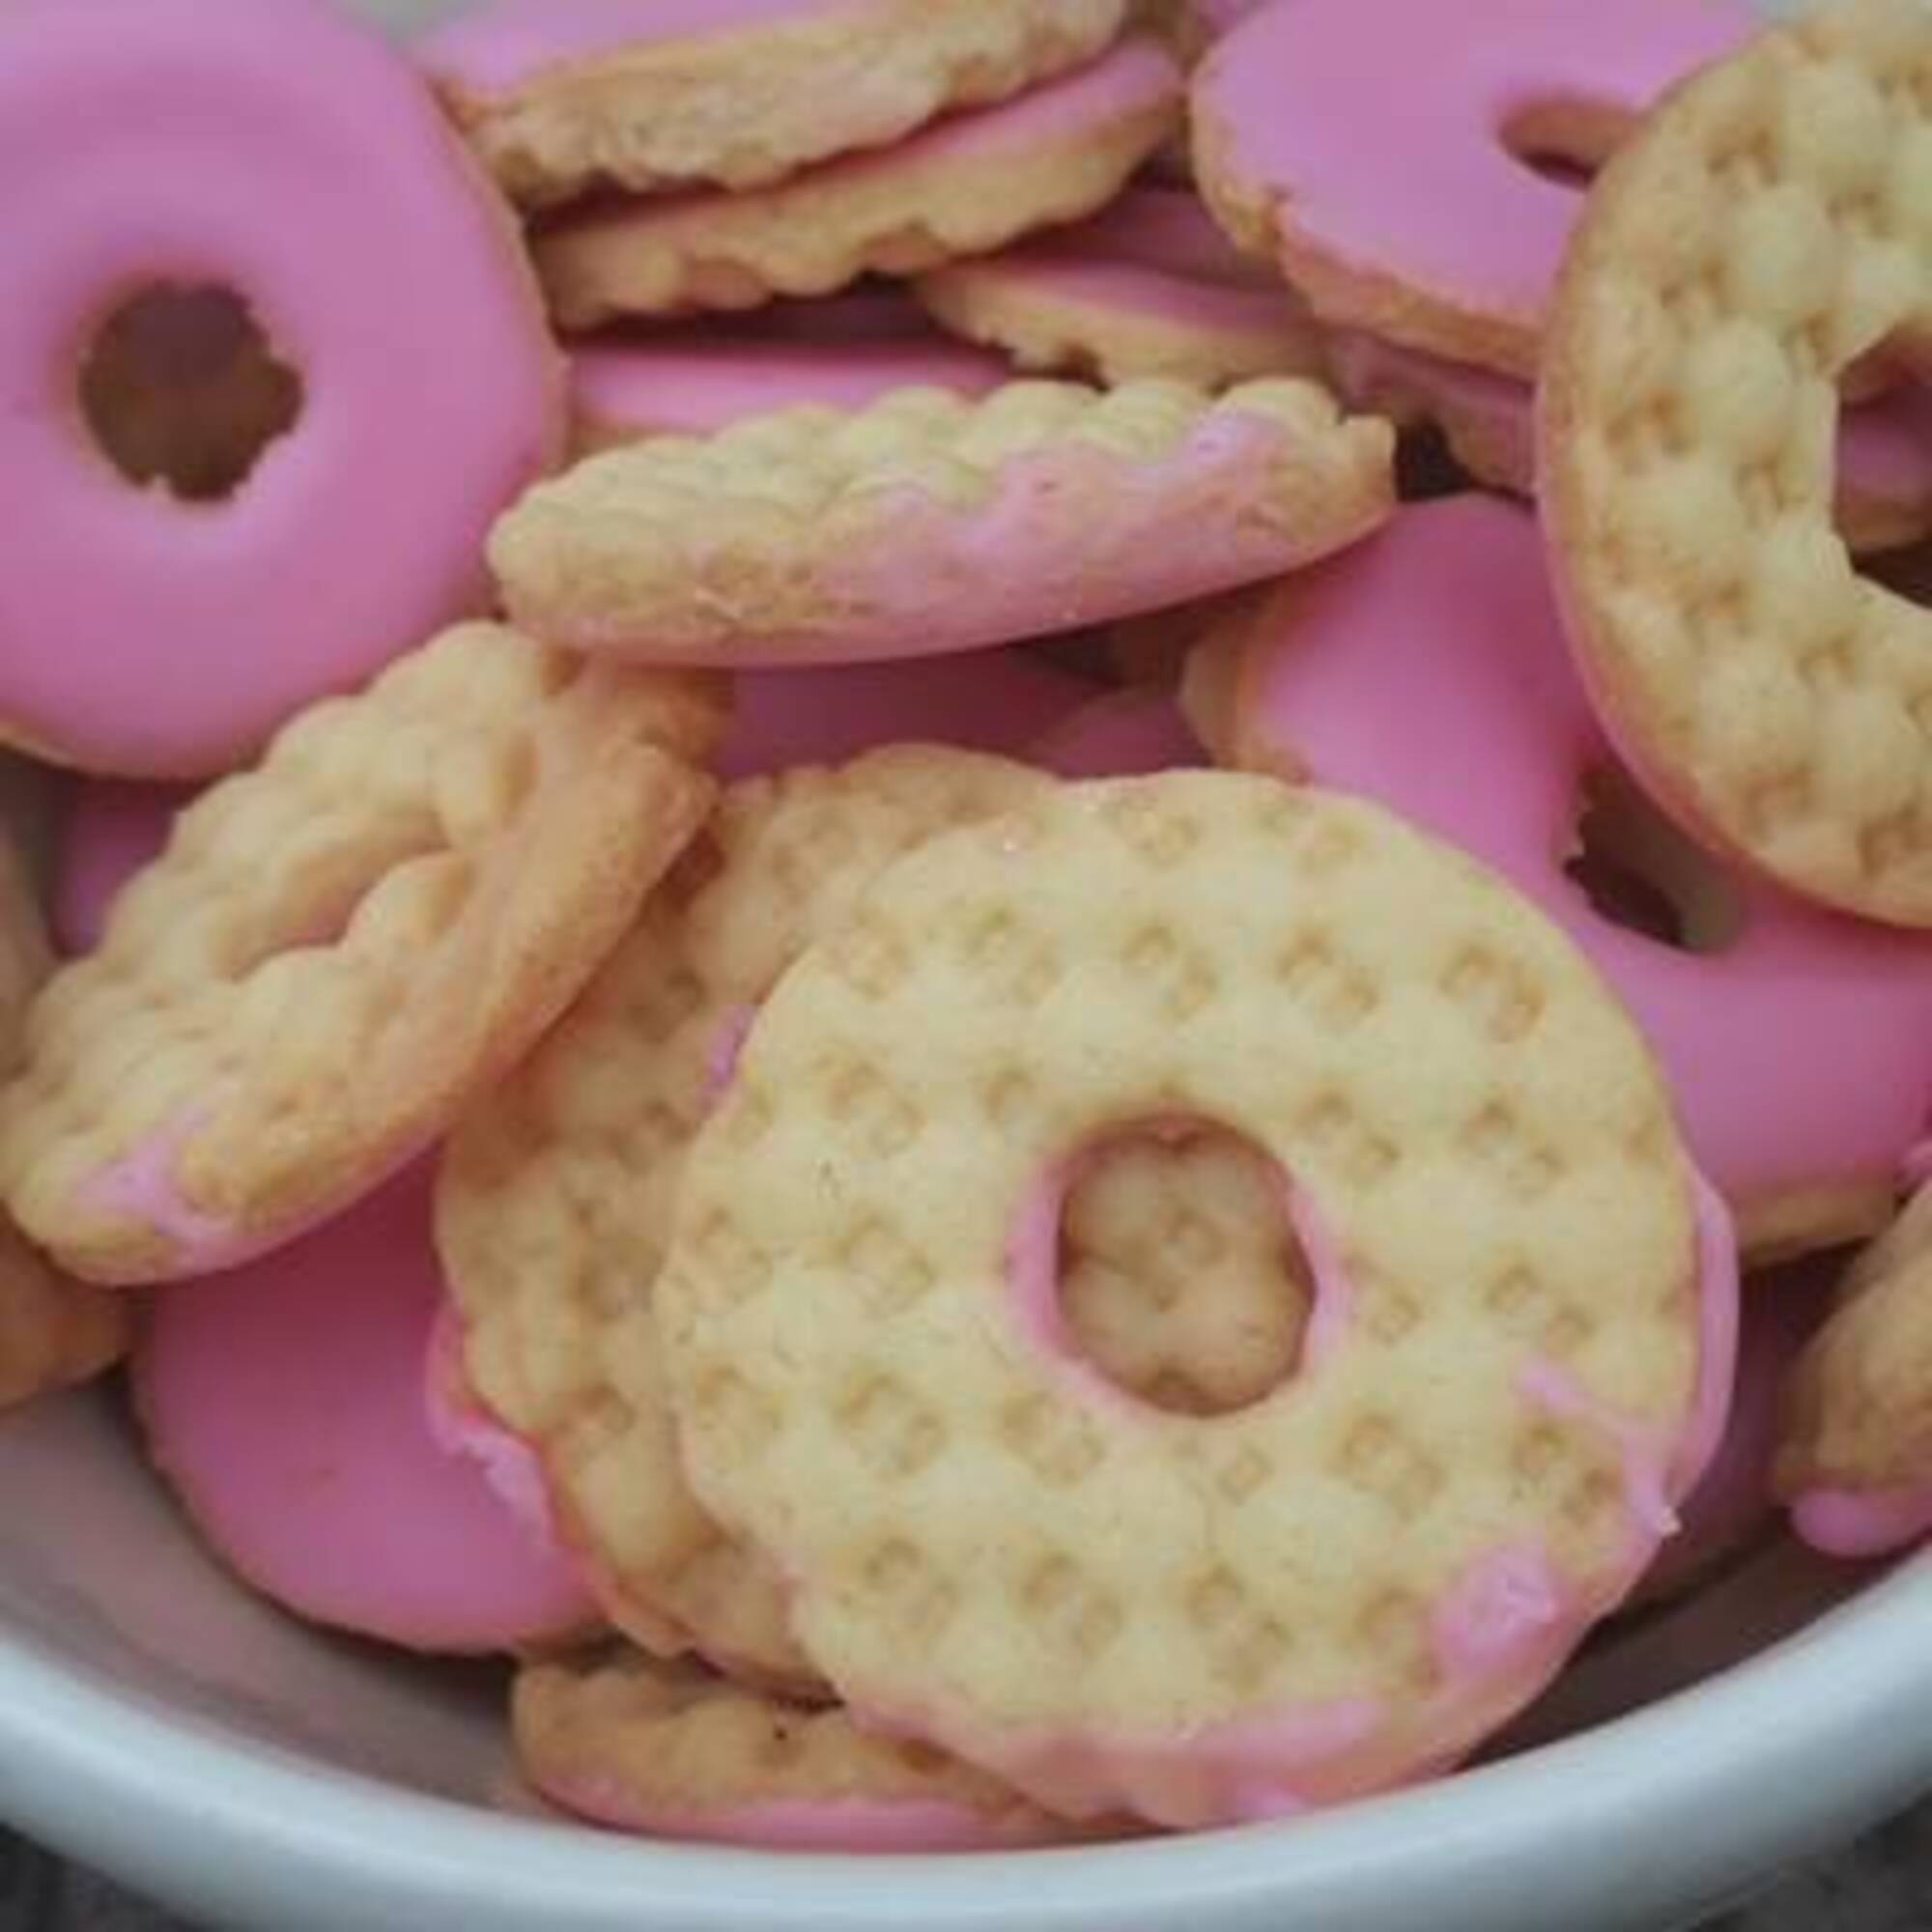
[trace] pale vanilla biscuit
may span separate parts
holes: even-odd
[[[23,1240],[4,1211],[0,1211],[0,1409],[93,1378],[124,1356],[132,1333],[129,1306],[121,1297],[64,1279]],[[53,958],[26,873],[4,829],[0,827],[0,1080],[14,1072],[28,1004],[53,969]]]
[[[1183,385],[1141,382],[1103,393],[1070,384],[1016,383],[979,402],[929,388],[900,392],[856,414],[808,405],[753,419],[709,439],[663,438],[593,458],[528,493],[496,526],[489,554],[512,616],[537,635],[586,651],[651,661],[753,665],[905,655],[1017,639],[1162,608],[1278,575],[1360,539],[1393,512],[1393,430],[1378,418],[1345,418],[1323,389],[1284,379],[1243,385],[1215,400]]]
[[[1263,1398],[1293,1371],[1305,1339],[1311,1290],[1277,1184],[1263,1158],[1222,1136],[1136,1136],[1107,1150],[1068,1188],[1061,1238],[1061,1299],[1068,1333],[1087,1358],[1115,1383],[1162,1408],[1211,1415],[1241,1408]]]
[[[911,277],[957,258],[993,251],[1033,231],[1077,220],[1107,204],[1183,120],[1185,85],[1173,60],[1150,42],[1133,42],[1037,96],[928,129],[896,147],[846,157],[756,191],[601,203],[565,216],[534,239],[534,258],[555,320],[566,329],[589,328],[615,317],[755,308],[777,298],[829,296],[869,273]]]
[[[1932,616],[1857,574],[1832,522],[1839,376],[1883,345],[1932,341],[1932,13],[1915,0],[1847,0],[1802,14],[1677,90],[1601,176],[1568,260],[1546,342],[1539,454],[1546,522],[1577,644],[1617,741],[1663,802],[1713,844],[1812,898],[1907,925],[1932,925]]]
[[[1837,1307],[1808,1347],[1787,1383],[1777,1477],[1780,1493],[1793,1497],[1812,1490],[1865,1494],[1932,1489],[1932,1190],[1922,1190],[1889,1230],[1861,1253],[1842,1284]]]
[[[1073,1828],[1040,1811],[996,1780],[930,1747],[869,1735],[842,1708],[782,1702],[692,1666],[674,1666],[633,1653],[526,1666],[514,1684],[511,1723],[519,1760],[528,1781],[554,1804],[602,1825],[645,1834],[798,1850],[952,1851],[1051,1842],[1075,1836]]]
[[[0,1097],[0,1184],[24,1231],[78,1275],[115,1285],[153,1281],[224,1265],[272,1246],[348,1204],[442,1133],[464,1103],[505,1073],[571,1001],[635,916],[639,901],[700,826],[716,788],[698,769],[722,724],[721,696],[702,679],[595,668],[496,626],[454,630],[394,666],[361,696],[319,704],[281,732],[257,769],[216,786],[181,814],[166,853],[121,895],[99,951],[57,975],[30,1012],[21,1075]]]
[[[428,44],[425,61],[458,125],[504,189],[526,207],[554,206],[602,185],[647,191],[707,184],[738,190],[761,187],[842,152],[892,143],[949,110],[985,105],[1099,54],[1122,28],[1125,0],[973,0],[973,5],[934,7],[926,0],[845,0],[845,4],[799,10],[798,16],[735,23],[724,16],[708,32],[622,43],[531,66],[511,78],[483,77],[467,50],[491,31],[487,18],[459,25]]]
[[[1350,1796],[1453,1758],[1539,1688],[1591,1621],[1620,1600],[1664,1529],[1700,1416],[1700,1216],[1662,1078],[1633,1025],[1572,945],[1487,872],[1372,807],[1253,778],[1194,774],[1065,788],[1030,810],[935,842],[880,876],[844,930],[802,958],[774,994],[686,1168],[658,1305],[692,1478],[707,1504],[784,1567],[799,1639],[862,1716],[934,1738],[1059,1810],[1128,1808],[1180,1826]],[[1281,1165],[1319,1284],[1307,1364],[1281,1394],[1235,1416],[1169,1417],[1094,1386],[1061,1347],[1041,1263],[1061,1163],[1148,1120],[1207,1120],[1242,1135]]]
[[[838,770],[807,769],[738,784],[568,1017],[514,1076],[469,1110],[451,1142],[439,1193],[439,1243],[464,1322],[468,1378],[479,1400],[542,1456],[570,1536],[586,1552],[608,1611],[641,1644],[668,1653],[691,1646],[782,1684],[813,1678],[791,1638],[776,1576],[720,1530],[686,1486],[660,1366],[652,1290],[667,1248],[685,1151],[730,1077],[730,1061],[757,1008],[802,950],[847,925],[856,897],[879,869],[934,835],[1031,801],[1052,781],[1000,758],[936,748],[900,747],[868,754]]]

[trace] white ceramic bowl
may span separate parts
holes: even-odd
[[[299,1630],[241,1591],[201,1552],[143,1465],[111,1401],[87,1396],[0,1423],[0,1816],[197,1917],[265,1932],[840,1932],[1024,1927],[1040,1932],[1272,1932],[1289,1925],[1365,1932],[1658,1932],[1710,1911],[1784,1862],[1832,1843],[1932,1783],[1932,1564],[1872,1579],[1776,1547],[1682,1609],[1611,1634],[1515,1733],[1512,1754],[1432,1787],[1289,1825],[1115,1848],[967,1860],[805,1861],[615,1841],[551,1821],[518,1788],[505,1752],[500,1678],[413,1665]],[[463,0],[361,0],[393,24],[414,24]]]

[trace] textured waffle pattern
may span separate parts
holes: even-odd
[[[840,936],[810,952],[782,981],[688,1164],[659,1303],[693,1479],[723,1519],[769,1548],[794,1579],[793,1627],[854,1706],[916,1724],[1059,1808],[1124,1801],[1168,1823],[1226,1814],[1236,1802],[1214,1784],[1213,1726],[1372,1698],[1378,1777],[1454,1754],[1536,1683],[1442,1683],[1431,1611],[1483,1555],[1523,1542],[1546,1551],[1577,1629],[1628,1586],[1634,1543],[1622,1459],[1634,1439],[1670,1451],[1689,1414],[1697,1357],[1690,1180],[1657,1073],[1628,1021],[1555,929],[1471,865],[1366,806],[1219,774],[1065,788],[1032,812],[939,841],[882,876]],[[1278,1400],[1205,1423],[1100,1401],[1029,1342],[1007,1278],[1009,1255],[1052,1164],[1138,1122],[1180,1117],[1223,1123],[1276,1159],[1317,1209],[1351,1290],[1344,1330]],[[1108,1755],[1137,1737],[1195,1760],[1174,1782],[1140,1780]],[[1581,1405],[1563,1415],[1524,1389],[1531,1364],[1572,1379]]]
[[[624,1811],[638,1830],[674,1830],[701,1836],[753,1835],[759,1810],[777,1805],[945,1806],[982,1822],[988,1842],[1037,1842],[1066,1835],[1068,1829],[1032,1807],[1008,1788],[930,1747],[869,1736],[838,1707],[810,1708],[776,1701],[697,1669],[672,1666],[633,1654],[593,1662],[534,1664],[521,1672],[514,1687],[512,1720],[518,1757],[530,1783],[570,1809],[590,1808],[608,1823]]]
[[[1152,544],[1174,572],[1156,605],[1225,587],[1221,581],[1188,582],[1189,554],[1175,552],[1175,521],[1226,519],[1269,540],[1272,569],[1286,569],[1366,535],[1392,510],[1392,432],[1376,418],[1346,420],[1322,389],[1279,380],[1239,386],[1216,403],[1183,385],[1145,382],[1103,393],[1073,384],[1015,383],[978,403],[932,389],[903,391],[855,415],[808,406],[762,416],[706,440],[666,438],[596,457],[531,492],[497,526],[490,554],[510,609],[537,634],[590,649],[692,659],[804,655],[885,629],[898,640],[975,618],[972,591],[987,589],[989,523],[1023,497],[1030,543],[1002,554],[1001,604],[1019,611],[1019,593],[1037,592],[1030,632],[1127,614],[1134,605],[1108,607],[1108,584]],[[1263,460],[1215,468],[1230,442],[1255,434],[1269,440]],[[961,641],[1003,640],[961,630]],[[893,567],[868,578],[875,557]]]
[[[81,1275],[109,1282],[155,1279],[273,1240],[351,1199],[444,1129],[464,1101],[505,1072],[573,998],[702,820],[714,789],[688,762],[707,755],[722,708],[701,681],[589,669],[504,630],[477,625],[453,632],[395,667],[362,696],[318,705],[282,733],[259,769],[218,786],[180,816],[169,851],[122,895],[99,952],[57,976],[30,1014],[22,1077],[0,1097],[0,1180],[24,1230]]]
[[[760,187],[838,152],[889,143],[951,108],[983,105],[1094,56],[1119,33],[1124,0],[978,0],[970,7],[932,7],[927,0],[856,0],[846,7],[799,11],[802,17],[668,42],[644,43],[548,68],[508,91],[483,91],[445,79],[444,96],[478,154],[512,197],[530,207],[568,201],[600,183],[647,191],[701,182],[737,189]]]
[[[1932,616],[1858,577],[1831,524],[1838,375],[1882,343],[1932,339],[1932,13],[1913,0],[1848,0],[1769,34],[1679,91],[1602,177],[1567,268],[1547,348],[1541,460],[1555,559],[1587,665],[1620,739],[1662,796],[1717,841],[1794,888],[1833,903],[1911,925],[1932,923]]]
[[[21,1237],[4,1212],[0,1210],[0,1410],[49,1391],[81,1382],[104,1371],[124,1353],[131,1335],[128,1307],[120,1299],[61,1278]],[[0,1078],[14,1065],[29,1001],[52,969],[52,958],[27,876],[6,836],[0,830]]]
[[[1267,1164],[1223,1136],[1195,1136],[1178,1143],[1138,1135],[1103,1151],[1092,1171],[1069,1189],[1062,1224],[1061,1296],[1067,1326],[1090,1361],[1119,1385],[1167,1409],[1205,1414],[1233,1410],[1258,1400],[1293,1371],[1306,1325],[1309,1287]]]
[[[1862,1253],[1846,1279],[1838,1306],[1802,1357],[1788,1383],[1778,1472],[1779,1487],[1787,1495],[1817,1488],[1859,1492],[1923,1489],[1932,1479],[1932,1189],[1919,1193],[1890,1230]]]
[[[466,1328],[468,1372],[474,1390],[505,1424],[540,1448],[573,1532],[594,1553],[611,1614],[651,1649],[700,1648],[782,1680],[811,1676],[790,1638],[775,1577],[719,1531],[686,1488],[662,1378],[651,1290],[664,1257],[684,1154],[716,1096],[736,1036],[797,954],[819,936],[845,928],[858,893],[885,866],[937,833],[1011,809],[1041,793],[1050,781],[1020,766],[969,753],[910,747],[870,754],[838,771],[808,770],[739,785],[566,1020],[514,1077],[469,1112],[453,1141],[440,1186],[440,1239]]]
[[[961,257],[994,251],[1031,232],[1078,220],[1103,207],[1183,122],[1183,78],[1170,63],[1163,80],[1103,112],[1066,117],[1065,125],[1028,139],[965,145],[947,139],[855,156],[762,189],[740,193],[624,202],[568,217],[535,241],[534,258],[554,317],[566,329],[589,328],[615,317],[756,308],[776,297],[808,298],[830,295],[869,273],[914,276]]]

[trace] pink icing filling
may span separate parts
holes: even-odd
[[[1260,9],[1220,42],[1196,79],[1198,107],[1233,142],[1233,168],[1240,180],[1280,198],[1304,242],[1359,273],[1426,288],[1479,312],[1506,311],[1531,323],[1539,317],[1581,201],[1577,191],[1538,175],[1504,147],[1503,132],[1525,110],[1572,100],[1637,113],[1676,78],[1731,49],[1757,22],[1744,0],[1620,0],[1617,6],[1577,6],[1574,0],[1490,0],[1478,31],[1443,31],[1440,10],[1414,0],[1301,0]]]
[[[1236,250],[1192,191],[1140,185],[1128,188],[1095,215],[1042,236],[1039,244],[1066,257],[1131,266],[1192,283],[1215,283],[1268,291],[1279,298],[1286,293],[1279,277],[1270,268],[1253,261]]]
[[[431,1171],[417,1165],[322,1234],[241,1272],[161,1293],[134,1364],[138,1399],[153,1451],[210,1541],[259,1589],[309,1619],[428,1651],[485,1652],[571,1632],[595,1618],[576,1569],[559,1550],[539,1547],[474,1461],[437,1442],[425,1398],[425,1370],[443,1287],[431,1243]]]
[[[645,342],[584,348],[573,359],[573,400],[579,422],[606,433],[711,435],[748,417],[805,402],[856,412],[903,387],[936,387],[970,396],[985,395],[1009,378],[1003,360],[965,346],[932,340],[765,343],[668,335]]]
[[[51,920],[60,948],[71,956],[88,953],[99,944],[115,902],[126,885],[163,851],[176,814],[192,794],[179,787],[95,781],[77,785],[59,838]]]
[[[1031,760],[1065,780],[1081,780],[1145,775],[1197,767],[1206,762],[1205,754],[1174,697],[1163,690],[1141,688],[1107,693],[1067,716],[1035,743],[1028,754]]]
[[[801,764],[837,764],[887,744],[921,742],[1016,756],[1093,702],[1096,687],[1019,648],[961,658],[752,672],[737,678],[734,720],[717,762],[727,781],[777,772]]]
[[[1340,388],[1361,407],[1379,396],[1400,395],[1427,414],[1439,409],[1479,423],[1496,447],[1507,452],[1510,474],[1526,482],[1536,473],[1534,391],[1527,383],[1346,330],[1331,337],[1330,358]],[[1838,471],[1842,491],[1863,501],[1922,514],[1932,510],[1932,395],[1910,384],[1844,410],[1839,422]]]
[[[1613,766],[1613,755],[1572,668],[1533,520],[1500,499],[1468,497],[1408,508],[1381,536],[1298,579],[1300,592],[1277,640],[1251,654],[1238,703],[1242,734],[1321,783],[1369,795],[1493,867],[1560,923],[1598,965],[1635,1016],[1666,1068],[1697,1164],[1735,1205],[1771,1200],[1786,1189],[1888,1179],[1923,1133],[1932,1080],[1932,943],[1810,909],[1771,890],[1741,884],[1745,927],[1720,952],[1687,954],[1605,919],[1564,873],[1585,774]]]
[[[705,1094],[707,1104],[715,1109],[735,1081],[740,1059],[756,1020],[758,1009],[752,1006],[740,1006],[729,1012],[722,1024],[708,1059]]]
[[[559,425],[558,366],[534,292],[502,218],[409,64],[379,37],[316,0],[91,0],[87,6],[12,7],[0,18],[0,164],[45,190],[14,199],[8,225],[9,299],[0,314],[0,498],[9,503],[10,565],[0,577],[0,718],[77,763],[128,776],[201,777],[237,763],[303,702],[352,686],[481,600],[481,543],[497,514],[547,465]],[[229,502],[198,506],[128,485],[76,428],[74,355],[115,299],[156,283],[233,287],[305,383],[305,412]]]
[[[1793,1525],[1803,1541],[1826,1554],[1852,1559],[1873,1558],[1897,1551],[1932,1534],[1932,1486],[1867,1492],[1818,1489],[1800,1493],[1791,1506]]]
[[[419,51],[434,76],[484,92],[507,90],[551,67],[635,46],[684,39],[703,39],[815,15],[866,13],[875,0],[499,0],[470,10],[425,38]]]
[[[1539,1652],[1567,1618],[1562,1588],[1540,1547],[1528,1546],[1495,1549],[1477,1561],[1436,1607],[1431,1624],[1434,1645],[1440,1668],[1451,1678],[1479,1677],[1516,1662],[1525,1651]]]

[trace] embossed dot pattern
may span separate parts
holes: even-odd
[[[677,1651],[692,1641],[786,1680],[812,1675],[790,1639],[774,1577],[700,1510],[684,1480],[662,1378],[651,1290],[666,1249],[685,1151],[710,1107],[734,1037],[796,955],[821,934],[841,932],[849,970],[862,986],[895,977],[900,940],[852,916],[862,887],[885,866],[935,834],[1007,810],[1045,791],[1048,779],[1006,760],[934,748],[900,748],[869,754],[839,770],[803,769],[732,786],[707,828],[566,1019],[518,1073],[468,1113],[452,1142],[440,1187],[440,1240],[465,1327],[468,1373],[477,1394],[506,1425],[538,1446],[569,1525],[591,1552],[612,1616],[650,1649]],[[859,1291],[885,1308],[906,1291],[907,1260],[858,1227],[846,1262]],[[758,1393],[725,1363],[703,1380],[703,1397],[754,1436],[761,1429]],[[769,1286],[771,1266],[728,1225],[713,1249],[724,1279]],[[867,1105],[863,1067],[846,1070],[854,1109]],[[890,1106],[868,1116],[874,1138],[894,1128]]]
[[[1678,91],[1601,177],[1567,266],[1548,338],[1540,440],[1546,523],[1579,653],[1613,731],[1662,799],[1703,835],[1790,887],[1834,905],[1912,926],[1932,922],[1932,614],[1858,574],[1833,527],[1833,450],[1841,372],[1883,344],[1924,357],[1932,346],[1932,14],[1913,0],[1842,0],[1768,34]]]
[[[101,1196],[101,1178],[137,1153],[160,1158],[183,1219],[208,1221],[227,1238],[267,1245],[355,1196],[448,1125],[464,1100],[508,1068],[568,1004],[633,917],[639,898],[700,825],[715,788],[694,766],[708,753],[722,710],[701,679],[589,668],[503,629],[473,625],[451,632],[391,668],[364,694],[314,707],[280,735],[259,768],[216,786],[181,815],[169,850],[121,896],[99,952],[59,973],[29,1014],[22,1074],[0,1097],[0,1183],[24,1230],[81,1275],[113,1282],[164,1278],[197,1261],[169,1231]]]
[[[1436,1605],[1483,1554],[1523,1542],[1543,1548],[1565,1592],[1566,1644],[1627,1588],[1638,1548],[1622,1496],[1627,1437],[1673,1449],[1689,1418],[1697,1352],[1691,1181],[1653,1064],[1600,982],[1553,928],[1483,871],[1370,807],[1253,778],[1192,774],[1065,789],[1021,814],[937,841],[878,877],[853,922],[802,957],[766,1007],[727,1095],[689,1160],[658,1303],[693,1477],[708,1503],[784,1564],[800,1638],[854,1706],[916,1725],[1061,1808],[1128,1804],[1167,1823],[1228,1815],[1242,1725],[1368,1701],[1373,1724],[1310,1777],[1329,1797],[1453,1753],[1536,1687],[1531,1678],[1442,1675],[1417,1697],[1418,1647],[1377,1642],[1408,1601]],[[1118,1403],[1032,1343],[1008,1282],[1009,1244],[1051,1166],[1128,1124],[1175,1117],[1215,1122],[1263,1149],[1303,1190],[1357,1295],[1321,1363],[1250,1410],[1202,1421]],[[1528,1365],[1560,1371],[1604,1416],[1551,1414],[1522,1389]],[[1524,987],[1532,1018],[1498,1029],[1495,985]],[[1186,1738],[1188,1768],[1160,1767],[1160,1741]]]

